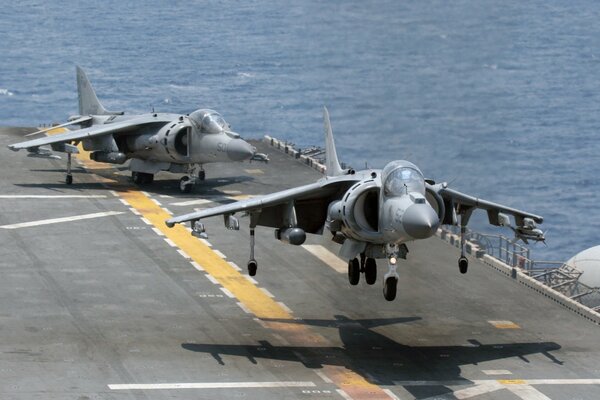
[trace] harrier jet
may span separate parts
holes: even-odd
[[[449,188],[446,183],[438,183],[425,179],[418,167],[411,162],[400,160],[389,162],[382,170],[370,169],[359,171],[341,169],[337,156],[327,109],[323,109],[326,146],[326,175],[314,183],[270,194],[202,210],[167,220],[166,224],[171,227],[175,224],[190,221],[194,236],[206,237],[205,227],[199,220],[223,214],[226,228],[239,230],[239,222],[234,213],[249,215],[251,248],[248,269],[250,275],[256,275],[257,263],[254,257],[254,230],[257,225],[275,228],[275,237],[282,242],[299,245],[305,242],[306,233],[321,234],[326,230],[330,232],[332,240],[342,245],[339,253],[342,258],[348,260],[348,277],[352,285],[358,284],[362,271],[368,284],[376,283],[377,265],[374,259],[388,259],[388,270],[384,277],[383,288],[384,297],[390,301],[395,298],[398,276],[396,269],[398,258],[406,259],[408,251],[407,242],[426,239],[434,235],[440,224],[461,225],[461,254],[458,262],[460,273],[467,273],[468,260],[465,256],[465,238],[466,228],[473,211],[478,208],[486,211],[491,225],[512,227],[518,237],[524,240],[544,241],[544,234],[535,224],[544,222],[542,217],[526,212],[470,196]],[[513,228],[509,215],[513,216],[516,224]]]
[[[30,134],[44,133],[52,129],[74,125],[79,125],[81,129],[73,130],[60,134],[52,135],[15,144],[8,147],[15,151],[25,149],[36,155],[49,154],[41,146],[49,145],[53,151],[67,153],[67,166],[66,183],[71,184],[73,180],[71,173],[71,154],[80,152],[76,146],[80,142],[85,150],[91,152],[90,156],[93,161],[115,164],[124,164],[127,160],[131,160],[129,166],[134,182],[138,184],[148,184],[152,182],[155,174],[162,171],[187,174],[180,180],[180,191],[189,193],[196,182],[205,178],[204,163],[238,161],[253,159],[263,161],[269,160],[264,154],[256,154],[255,148],[241,138],[217,112],[209,109],[201,109],[186,115],[167,113],[151,113],[127,116],[122,112],[107,111],[99,101],[94,90],[82,68],[76,67],[79,107],[79,115],[71,117],[67,123]]]

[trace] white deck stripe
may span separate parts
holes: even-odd
[[[512,373],[510,371],[506,370],[482,370],[483,373],[489,376],[498,375],[512,375]]]
[[[248,314],[252,314],[252,313],[243,303],[239,302],[235,303],[246,313]]]
[[[219,283],[213,276],[209,274],[205,274],[205,277],[211,282],[216,285],[219,285]]]
[[[83,198],[87,199],[92,198],[106,198],[106,195],[0,195],[0,199],[62,199],[79,198]]]
[[[107,212],[104,212],[89,214],[67,217],[49,219],[33,221],[21,223],[0,226],[0,228],[7,229],[14,229],[37,226],[51,224],[74,221],[97,218],[115,215],[123,214],[123,212],[111,211]]]
[[[112,390],[154,390],[177,389],[212,389],[249,388],[276,388],[299,387],[315,387],[316,383],[309,381],[282,381],[280,382],[213,382],[191,383],[169,383],[147,384],[109,384],[108,387]]]
[[[217,249],[213,249],[213,252],[220,257],[224,259],[226,259],[227,258],[225,254],[224,254],[218,250]]]
[[[193,261],[191,261],[192,266],[198,270],[199,271],[204,271],[204,270],[197,262]]]
[[[177,251],[180,255],[186,259],[191,259],[191,257],[186,253],[182,250],[181,249],[177,249]]]
[[[319,370],[314,370],[314,371],[324,382],[329,383],[333,383],[333,382],[326,374]]]
[[[194,200],[180,202],[172,203],[169,205],[176,206],[183,206],[196,205],[200,205],[210,203],[214,202],[212,201],[214,200],[201,199],[198,199]]]
[[[353,400],[346,392],[341,389],[337,389],[336,392],[346,400]]]
[[[475,386],[464,389],[459,390],[454,392],[453,394],[456,398],[460,400],[467,399],[478,396],[484,394],[490,393],[504,388],[503,385],[496,381],[486,381]]]
[[[396,396],[390,389],[383,389],[383,392],[387,394],[391,399],[396,400],[401,400],[400,397]]]
[[[321,245],[302,245],[303,248],[318,258],[336,271],[342,273],[347,273],[347,264],[333,253]]]
[[[532,379],[528,380],[525,380],[525,383],[529,385],[600,385],[600,379]]]
[[[164,237],[165,235],[158,229],[154,227],[151,228],[157,235],[162,236]]]
[[[275,296],[269,291],[265,288],[264,287],[260,287],[259,289],[268,296],[272,298],[275,298]]]
[[[221,287],[220,290],[226,295],[230,298],[235,298],[235,296],[227,289],[223,287]]]
[[[520,398],[524,400],[551,400],[551,399],[536,389],[532,386],[526,384],[522,385],[504,385],[504,387],[514,394]]]
[[[129,207],[130,206],[128,202],[125,200],[121,198],[117,199],[123,204],[124,204],[124,205]]]
[[[241,268],[236,264],[234,262],[228,261],[228,264],[232,266],[232,267],[238,271],[241,271]]]

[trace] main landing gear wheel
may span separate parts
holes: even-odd
[[[365,262],[364,272],[365,274],[365,280],[368,285],[372,285],[376,282],[377,276],[377,265],[375,259],[371,258],[367,258]]]
[[[200,170],[202,171],[199,171],[198,176],[198,180],[203,181],[205,180],[206,175],[204,170]]]
[[[397,290],[397,284],[398,280],[397,278],[392,276],[387,278],[386,279],[384,283],[383,292],[384,298],[388,301],[392,301],[395,299]]]
[[[189,176],[184,176],[180,179],[180,183],[179,185],[181,194],[182,193],[189,193],[192,191],[193,185],[191,181]]]
[[[458,261],[458,263],[459,269],[461,274],[466,274],[468,269],[468,260],[466,257],[462,256],[461,256]]]
[[[73,176],[69,174],[70,175],[66,175],[66,184],[71,185],[73,182]]]
[[[153,182],[154,175],[149,173],[137,172],[133,171],[132,174],[132,178],[134,183],[139,185],[150,184]]]
[[[257,271],[257,261],[252,259],[252,260],[249,261],[247,265],[248,273],[251,276],[255,276]]]
[[[359,283],[360,275],[360,266],[359,261],[356,257],[348,262],[348,278],[351,285],[356,285]]]

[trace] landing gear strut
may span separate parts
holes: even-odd
[[[466,232],[466,227],[469,219],[472,213],[472,209],[468,208],[463,211],[460,215],[460,245],[461,253],[460,257],[458,261],[459,270],[461,274],[467,274],[469,262],[465,254]]]
[[[206,175],[201,164],[190,164],[188,167],[188,175],[184,176],[180,179],[180,191],[183,193],[190,193],[197,181],[204,181]]]
[[[67,153],[67,164],[66,179],[66,183],[67,185],[71,185],[73,182],[73,177],[71,172],[72,166],[72,157],[71,153]]]
[[[255,230],[254,228],[250,228],[250,260],[249,260],[247,265],[248,273],[250,276],[255,276],[257,271],[257,266],[258,266],[257,262],[254,258],[255,238]]]

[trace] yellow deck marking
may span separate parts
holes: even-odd
[[[145,195],[134,187],[128,187],[108,183],[108,186],[160,231],[167,238],[190,257],[192,261],[198,264],[224,288],[234,295],[242,304],[258,318],[271,319],[294,320],[294,317],[279,304],[247,279],[224,259],[220,257],[208,246],[190,234],[182,224],[169,229],[164,222],[172,216]],[[343,366],[324,365],[323,370],[330,379],[353,399],[391,399],[379,386],[369,383],[365,378]],[[292,346],[328,346],[329,342],[322,336],[315,333],[305,325],[280,322],[265,322],[264,325],[281,336]],[[80,154],[75,155],[87,170],[91,165],[103,164],[89,159],[89,153],[83,149],[79,144]],[[104,164],[106,168],[113,167],[109,164]]]
[[[515,323],[511,321],[505,320],[507,321],[487,321],[497,329],[520,329],[520,326]]]
[[[505,385],[523,385],[527,383],[525,380],[518,379],[515,379],[511,380],[498,380],[499,383]]]

